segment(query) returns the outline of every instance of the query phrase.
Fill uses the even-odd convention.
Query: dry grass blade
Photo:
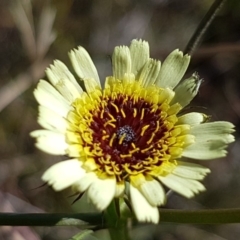
[[[27,71],[25,70],[20,74],[12,81],[8,83],[0,89],[0,112],[31,86],[33,82],[40,78],[44,75],[44,71],[47,66],[50,62],[50,60],[46,59],[45,56],[56,37],[56,35],[52,29],[55,18],[56,12],[55,10],[48,6],[47,6],[42,10],[40,19],[38,25],[39,27],[37,32],[34,28],[31,1],[27,0],[20,1],[15,1],[10,10],[16,25],[20,33],[23,46],[24,46],[26,54],[32,64]]]
[[[53,24],[55,19],[56,13],[55,9],[52,9],[52,8],[48,6],[43,9],[40,17],[38,29],[37,34],[37,54],[38,58],[40,58],[44,56],[47,52],[48,51],[50,46],[54,41],[56,38],[56,34],[53,30]]]
[[[33,82],[37,80],[43,76],[45,68],[50,64],[50,60],[45,59],[44,61],[38,62],[33,64],[29,69],[29,70],[21,74],[15,78],[15,80],[10,82],[4,86],[0,89],[0,112],[24,92],[31,86]]]
[[[10,11],[12,15],[14,21],[20,33],[23,46],[25,49],[27,55],[30,60],[34,60],[36,57],[36,45],[34,27],[33,28],[32,18],[33,18],[31,10],[32,9],[31,5],[31,1],[15,1],[10,8]]]

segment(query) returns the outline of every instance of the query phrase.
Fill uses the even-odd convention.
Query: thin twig
[[[216,0],[212,5],[200,23],[197,28],[187,45],[184,52],[190,55],[192,55],[198,45],[204,34],[212,22],[223,5],[227,0]]]

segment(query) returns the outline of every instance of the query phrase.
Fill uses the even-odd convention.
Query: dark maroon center
[[[169,133],[169,128],[166,124],[166,120],[167,114],[161,112],[161,108],[157,107],[141,98],[137,99],[133,99],[133,97],[119,94],[118,96],[114,98],[102,99],[101,104],[97,109],[91,112],[93,117],[90,127],[93,132],[93,143],[98,144],[105,156],[110,156],[115,165],[121,170],[124,164],[131,165],[134,171],[136,165],[141,164],[143,170],[148,166],[148,159],[156,159],[156,156],[159,156],[161,151],[167,152],[168,149],[163,150],[163,144]],[[105,164],[102,164],[101,156],[95,156],[94,158],[96,163],[100,165],[100,169],[104,169]],[[159,160],[155,165],[159,165],[163,162],[160,157]],[[92,149],[94,144],[92,145],[84,143]]]

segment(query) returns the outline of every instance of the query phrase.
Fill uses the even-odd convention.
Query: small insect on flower
[[[233,133],[235,128],[231,123],[222,121],[216,122],[205,122],[208,118],[205,114],[197,112],[181,114],[181,110],[190,103],[197,93],[201,82],[196,74],[180,82],[189,65],[190,57],[177,50],[173,51],[161,65],[160,61],[150,58],[148,42],[140,40],[132,40],[130,47],[120,45],[114,49],[112,60],[113,75],[106,78],[102,89],[97,71],[89,55],[84,48],[80,47],[71,51],[69,55],[74,69],[81,80],[84,84],[86,91],[82,89],[74,77],[63,63],[57,60],[46,71],[50,83],[44,80],[40,80],[34,94],[39,104],[39,112],[38,123],[47,130],[38,130],[30,133],[36,140],[36,147],[48,153],[58,155],[67,155],[70,159],[58,163],[49,168],[41,178],[57,191],[70,187],[80,193],[86,192],[89,198],[99,210],[105,210],[114,198],[127,197],[138,220],[156,223],[160,222],[158,207],[166,203],[166,196],[162,184],[176,192],[188,198],[206,189],[200,182],[211,170],[200,165],[180,160],[182,157],[202,160],[219,158],[226,155],[226,148],[228,144],[234,141]]]

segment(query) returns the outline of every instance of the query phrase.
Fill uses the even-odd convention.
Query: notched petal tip
[[[208,174],[211,172],[210,169],[207,168],[201,165],[186,162],[178,161],[178,165],[176,167],[172,172],[174,174],[180,177],[195,180],[203,180],[206,176]]]
[[[160,176],[158,177],[161,182],[169,188],[183,196],[187,198],[192,198],[194,195],[206,190],[203,184],[196,180],[192,179],[184,178],[171,173],[166,176]]]
[[[128,47],[126,46],[118,46],[114,48],[114,51],[112,57],[112,64],[113,76],[117,79],[121,80],[123,79],[125,74],[130,74],[131,72],[131,60],[130,51]]]
[[[175,96],[172,102],[172,104],[176,103],[177,101],[183,107],[187,106],[197,94],[200,86],[202,82],[202,79],[200,79],[198,74],[195,72],[190,78],[186,79],[181,83],[174,89],[175,93]]]
[[[76,159],[72,159],[70,160],[66,160],[53,165],[43,174],[42,179],[43,181],[48,183],[48,185],[52,186],[55,191],[60,191],[75,184],[78,181],[84,176],[85,172],[81,167],[81,162]]]
[[[130,46],[135,44],[138,45],[143,45],[144,44],[149,45],[148,42],[140,38],[138,39],[134,39],[131,41],[131,45]]]
[[[59,92],[70,104],[77,98],[81,95],[83,91],[79,84],[77,82],[75,78],[69,70],[65,64],[58,60],[55,60],[53,65],[49,65],[51,66],[45,70],[46,74],[48,78],[52,84]]]
[[[65,138],[64,134],[53,131],[47,130],[36,130],[32,132],[31,131],[30,136],[36,138],[36,141],[35,146],[41,150],[47,153],[55,155],[64,155],[66,154],[66,150],[68,146],[66,142],[65,143]]]
[[[177,49],[170,53],[163,63],[158,77],[156,81],[156,84],[160,87],[168,87],[173,89],[179,82],[181,80],[187,69],[190,61],[190,57],[188,54],[184,55],[183,56],[183,52]]]
[[[86,50],[82,47],[80,46],[76,49],[74,49],[69,52],[69,54],[68,54],[74,69],[80,79],[84,79],[93,78],[99,85],[100,87],[100,80],[95,66],[90,56]]]
[[[137,80],[139,76],[143,67],[148,60],[149,58],[150,53],[149,46],[148,42],[144,41],[140,39],[139,40],[135,39],[133,40],[132,41],[130,47],[129,46],[130,50],[132,65],[132,72],[136,77]]]
[[[158,208],[151,205],[147,200],[140,192],[140,191],[131,184],[130,185],[130,194],[132,206],[134,212],[138,221],[143,222],[151,222],[156,224],[158,223],[160,218]]]
[[[169,54],[167,58],[170,57],[173,59],[171,60],[178,59],[180,61],[184,60],[185,61],[187,62],[190,61],[191,57],[189,54],[185,54],[184,56],[183,51],[179,50],[180,49],[176,49],[174,50]]]

